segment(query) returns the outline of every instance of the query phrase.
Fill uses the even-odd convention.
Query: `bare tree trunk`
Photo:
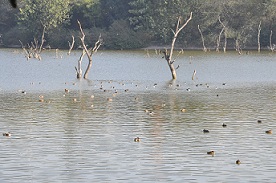
[[[216,51],[219,52],[219,49],[221,40],[221,36],[223,32],[225,29],[224,25],[220,32],[217,40],[217,44]],[[220,17],[219,15],[219,22],[221,22]]]
[[[221,29],[223,30],[221,30],[217,40],[217,44],[216,51],[219,52],[219,49],[221,40],[221,36],[224,30],[224,28]]]
[[[72,42],[71,44],[68,40],[69,47],[69,50],[67,54],[70,55],[75,43],[75,40],[73,34],[72,37]]]
[[[227,36],[226,27],[223,23],[220,18],[220,17],[219,15],[219,19],[218,19],[220,23],[223,27],[224,33],[224,48],[223,46],[224,53],[226,53],[227,45]]]
[[[223,32],[225,33],[224,36],[225,37],[224,44],[224,48],[223,46],[224,53],[226,53],[227,47],[227,35],[226,31]]]
[[[170,55],[167,51],[166,49],[164,52],[163,50],[165,60],[166,60],[170,69],[172,77],[172,79],[177,79],[176,69],[174,67],[173,62],[175,61],[171,61],[171,59]]]
[[[261,20],[258,27],[258,51],[260,54],[261,50],[260,38],[261,28]]]
[[[275,49],[275,44],[272,44],[272,39],[273,31],[271,29],[270,36],[270,49],[273,53]]]
[[[240,56],[242,53],[242,52],[239,42],[238,37],[236,40],[236,50]]]
[[[181,31],[189,22],[192,18],[192,13],[191,11],[189,19],[182,25],[180,25],[181,23],[181,15],[178,19],[177,25],[175,31],[172,30],[172,31],[174,35],[173,39],[172,40],[171,47],[169,55],[166,49],[166,51],[163,51],[165,60],[166,60],[169,67],[172,75],[172,79],[177,79],[176,69],[174,67],[173,62],[175,61],[172,61],[172,57],[174,49],[175,42],[177,38],[178,35]]]
[[[207,49],[205,45],[205,42],[202,31],[201,30],[199,25],[198,24],[198,29],[200,33],[202,41],[203,47],[203,51],[206,52],[207,52]]]
[[[85,54],[85,50],[83,50],[81,55],[78,61],[78,67],[75,67],[77,74],[77,79],[80,79],[82,76],[82,68],[81,70],[82,66],[81,68],[82,60]]]
[[[41,38],[41,43],[39,49],[39,55],[42,51],[42,48],[45,41],[44,37],[45,39],[45,34],[46,26],[43,26],[43,30]]]
[[[86,51],[86,55],[87,55],[89,59],[89,63],[86,70],[84,75],[84,79],[87,79],[88,78],[88,74],[92,65],[92,55],[97,52],[97,51],[100,47],[102,44],[101,35],[100,35],[97,42],[94,44],[94,48],[89,50],[91,50],[91,52],[89,56]]]
[[[78,20],[79,27],[82,35],[82,37],[80,37],[82,44],[82,46],[89,61],[87,68],[84,75],[84,79],[87,79],[88,78],[88,74],[92,66],[92,55],[97,52],[97,51],[100,47],[102,44],[101,34],[99,37],[97,42],[95,43],[94,48],[92,48],[88,50],[85,44],[84,38],[85,40],[85,35],[83,30],[81,26],[81,24]]]
[[[25,52],[25,55],[27,59],[28,61],[32,56],[31,52],[26,49],[21,40],[18,41],[21,43],[21,46],[24,52]]]

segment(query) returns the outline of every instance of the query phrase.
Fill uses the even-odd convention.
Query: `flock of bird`
[[[214,156],[215,155],[215,151],[211,150],[213,151],[208,151],[207,154],[210,155]],[[268,130],[264,132],[267,134],[272,134],[272,130]],[[209,133],[210,131],[206,129],[203,129],[203,133]],[[238,160],[236,160],[236,164],[239,165],[241,164],[241,162],[238,158]],[[226,127],[228,126],[224,123],[223,122],[222,127]],[[262,123],[262,121],[261,120],[257,120],[258,123]]]
[[[2,134],[4,137],[11,137],[11,133],[9,132],[6,132]],[[39,95],[39,102],[44,102],[44,97],[43,95]],[[213,156],[215,156],[215,151],[211,150],[213,151],[208,151],[207,154]],[[134,140],[134,142],[140,142],[141,140],[139,137],[135,137]],[[145,112],[150,115],[154,113],[153,112],[146,109]],[[202,132],[205,133],[209,133],[211,132],[207,129],[203,129]],[[267,134],[272,134],[272,130],[268,130],[264,132]],[[241,164],[241,162],[238,158],[238,160],[236,160],[236,164],[239,165]],[[70,92],[69,89],[64,89],[65,94]],[[222,126],[223,128],[227,127],[227,124],[223,123]],[[184,108],[179,111],[183,112],[186,112],[186,109]],[[26,91],[24,90],[21,91],[22,94],[26,94]],[[262,121],[261,120],[257,120],[257,123],[262,123]],[[103,90],[103,85],[102,85],[103,83],[101,82],[101,90]],[[106,99],[110,102],[111,100],[112,102],[112,98],[111,98]],[[74,98],[73,102],[74,101],[75,102],[78,100]],[[94,98],[94,95],[92,95],[91,98]],[[154,84],[155,87],[158,84]],[[126,92],[129,90],[125,91],[127,90],[124,91]]]
[[[10,0],[10,3],[13,8],[17,8],[17,5],[16,0]],[[10,132],[6,132],[2,134],[4,135],[3,136],[7,137],[11,137],[11,133]],[[215,151],[211,150],[213,151],[208,151],[207,154],[213,156],[215,155]],[[139,142],[142,140],[138,137],[135,137],[134,140],[134,142]],[[43,96],[39,96],[39,102],[44,102]],[[267,134],[272,134],[272,130],[268,130],[264,132]],[[203,129],[203,133],[209,133],[210,131],[206,129]],[[236,164],[238,165],[242,163],[241,162],[238,158],[238,160],[236,160]],[[193,81],[196,73],[195,69],[192,77],[192,79]],[[181,112],[185,112],[187,110],[185,109],[181,109]],[[67,93],[70,91],[67,89],[65,89],[65,93]],[[227,127],[227,125],[223,123],[222,126],[223,127]],[[257,120],[258,124],[259,123],[263,122],[261,120]],[[108,101],[112,101],[112,98],[108,98]],[[26,94],[25,90],[24,92],[23,90],[22,93]],[[188,88],[187,91],[190,91],[190,88]],[[156,85],[158,84],[154,84],[154,88]],[[200,85],[196,85],[197,87]],[[225,83],[222,84],[225,85]],[[124,91],[129,91],[127,90],[126,90]],[[147,110],[146,112],[148,112]]]

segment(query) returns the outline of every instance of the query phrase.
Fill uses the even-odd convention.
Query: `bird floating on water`
[[[203,129],[203,133],[209,133],[209,130],[205,129]]]
[[[210,151],[206,153],[209,155],[210,155],[214,156],[215,152],[214,151]]]
[[[241,161],[240,160],[236,160],[236,164],[239,164],[237,165],[241,164]]]
[[[3,136],[10,137],[11,135],[11,133],[9,132],[5,133],[3,133]]]
[[[134,142],[140,142],[140,138],[139,137],[135,137],[137,138],[134,138]]]

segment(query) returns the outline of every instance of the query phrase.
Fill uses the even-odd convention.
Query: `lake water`
[[[143,51],[101,51],[94,55],[94,61],[88,80],[76,80],[75,68],[80,52],[75,52],[69,57],[65,51],[58,51],[58,59],[55,52],[45,51],[42,55],[42,61],[26,60],[21,50],[4,49],[0,51],[0,133],[11,132],[11,137],[0,136],[0,182],[7,182],[204,182],[273,182],[276,178],[276,92],[276,56],[270,53],[239,55],[235,53],[215,53],[189,52],[177,56],[175,65],[181,65],[177,71],[178,77],[177,81],[171,81],[169,69],[161,55],[150,52],[149,56]],[[195,81],[191,79],[195,69],[197,73]],[[271,129],[274,133],[266,135],[265,131]],[[214,156],[206,154],[212,150],[216,152]],[[140,142],[134,142],[134,137],[140,137]],[[238,159],[242,162],[239,166],[235,163]],[[203,129],[208,129],[210,133],[203,133]],[[64,89],[69,89],[69,93],[65,93]],[[228,127],[221,127],[224,122]],[[259,119],[263,123],[256,123]]]

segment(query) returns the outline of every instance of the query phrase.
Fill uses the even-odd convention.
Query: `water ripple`
[[[275,170],[276,141],[274,133],[266,135],[265,131],[269,129],[275,130],[275,87],[270,86],[265,90],[261,87],[235,88],[204,90],[199,90],[192,93],[175,91],[165,92],[163,90],[146,92],[134,91],[114,96],[110,93],[99,91],[73,91],[64,95],[64,91],[55,91],[48,93],[34,92],[25,94],[0,92],[0,99],[1,103],[0,112],[1,131],[6,132],[11,131],[12,137],[2,136],[0,146],[2,150],[0,157],[2,164],[0,171],[0,180],[6,182],[30,182],[34,181],[69,182],[81,181],[86,182],[210,182],[265,182],[273,179]],[[208,155],[207,151],[216,151],[214,156]],[[39,95],[44,95],[44,102],[39,101]],[[140,137],[141,142],[134,142],[134,137]],[[236,165],[236,159],[241,159],[242,164]],[[203,129],[208,129],[210,133],[203,133]],[[257,119],[261,119],[263,123],[257,123]],[[224,122],[228,127],[221,127]],[[109,101],[108,97],[114,99]]]

